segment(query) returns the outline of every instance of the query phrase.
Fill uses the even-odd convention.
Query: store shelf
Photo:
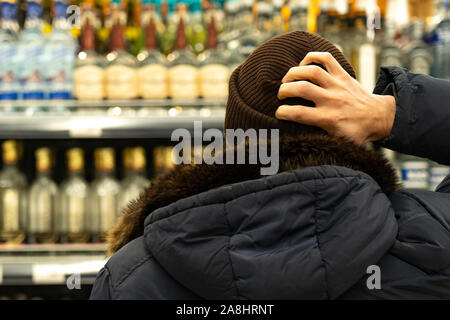
[[[70,283],[75,283],[74,278],[78,277],[80,284],[92,284],[99,270],[103,267],[107,260],[105,253],[106,246],[103,244],[59,244],[39,245],[0,245],[0,285],[66,285],[68,278]]]
[[[33,106],[30,102],[27,106],[20,103],[13,105],[3,104],[0,108],[0,139],[25,139],[30,138],[34,139],[101,138],[169,138],[173,130],[179,128],[185,128],[192,131],[195,120],[202,120],[202,128],[223,128],[226,101],[222,100],[195,99],[191,100],[178,100],[167,99],[163,100],[138,100],[122,101],[118,100],[92,101],[65,101],[58,104],[52,101]]]

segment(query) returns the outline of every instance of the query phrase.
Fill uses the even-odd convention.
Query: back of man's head
[[[301,31],[295,31],[272,38],[257,48],[233,73],[230,79],[229,94],[226,111],[225,129],[235,129],[240,128],[244,130],[251,129],[278,129],[282,132],[297,133],[321,132],[321,129],[276,119],[275,114],[277,108],[281,105],[300,105],[314,107],[313,102],[300,98],[289,98],[281,101],[276,97],[283,78],[290,68],[298,66],[309,52],[329,52],[351,76],[355,77],[355,72],[350,64],[338,48],[320,36]]]

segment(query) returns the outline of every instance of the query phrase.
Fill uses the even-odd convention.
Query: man
[[[279,147],[280,172],[272,176],[260,176],[261,164],[226,165],[222,164],[181,165],[165,176],[156,179],[148,190],[124,212],[119,222],[110,234],[109,251],[113,255],[99,273],[91,295],[92,299],[357,299],[380,298],[450,298],[450,195],[443,192],[407,191],[399,190],[394,169],[380,153],[368,150],[362,146],[365,141],[379,139],[389,134],[389,110],[392,106],[392,97],[380,95],[363,96],[365,92],[342,89],[359,86],[350,78],[355,76],[353,69],[339,50],[327,40],[306,32],[296,31],[273,38],[257,48],[231,75],[225,122],[226,129],[279,129]],[[345,121],[344,111],[353,114],[342,91],[361,98],[354,100],[360,119],[372,108],[381,108],[365,118],[379,118],[378,112],[385,112],[383,123],[376,121],[377,128],[356,125]],[[305,117],[310,110],[336,112],[334,117],[318,122],[326,129],[277,119],[275,113],[280,104],[289,106],[278,110],[278,117],[288,117],[307,122],[315,119]],[[326,60],[317,60],[328,72],[317,66],[295,68],[315,51],[328,52]],[[368,287],[368,271],[377,270],[376,280]],[[334,89],[339,100],[334,106],[329,92]],[[307,77],[303,72],[308,73],[314,84],[301,81]],[[356,143],[341,136],[351,133]],[[314,98],[322,94],[323,101]]]

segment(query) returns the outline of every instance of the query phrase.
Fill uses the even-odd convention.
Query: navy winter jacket
[[[129,211],[115,231],[115,236],[123,238],[115,253],[99,273],[91,294],[91,299],[450,299],[450,179],[446,179],[435,191],[397,189],[392,177],[392,168],[379,156],[330,138],[321,138],[313,141],[301,139],[283,150],[305,155],[299,160],[285,162],[300,164],[269,177],[252,177],[249,169],[230,169],[213,167],[199,170],[186,169],[160,180],[159,192],[151,189]],[[412,74],[401,68],[383,68],[375,92],[396,95],[397,111],[391,136],[379,143],[384,146],[406,153],[423,156],[450,166],[450,82]],[[380,289],[368,286],[373,265],[380,269]]]

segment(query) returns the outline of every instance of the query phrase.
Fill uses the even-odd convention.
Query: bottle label
[[[124,65],[114,65],[106,68],[106,94],[109,99],[129,99],[136,98],[138,95],[137,74],[135,69]]]
[[[8,2],[6,1],[2,1],[1,8],[1,16],[3,20],[15,20],[16,18],[16,7],[15,3]]]
[[[84,205],[84,198],[82,197],[71,196],[67,199],[69,200],[68,207],[68,217],[69,223],[68,228],[70,233],[78,233],[83,231],[84,221],[84,214],[85,210]]]
[[[226,98],[228,94],[228,88],[229,70],[226,66],[218,64],[213,64],[202,67],[200,70],[201,95],[206,98]]]
[[[138,70],[140,90],[140,96],[147,99],[156,98],[165,98],[169,95],[168,88],[167,72],[167,68],[162,65],[156,64],[150,64],[142,67]]]
[[[42,8],[40,2],[36,1],[28,1],[27,4],[27,19],[36,19],[40,17],[42,12]]]
[[[116,220],[116,197],[113,195],[105,195],[100,197],[100,231],[107,231],[114,227]]]
[[[21,81],[23,93],[23,99],[44,99],[44,80],[42,74],[41,68],[43,64],[42,57],[43,51],[43,47],[39,44],[27,44],[20,48],[23,52],[23,59],[21,69]]]
[[[170,96],[173,98],[196,98],[199,96],[198,75],[198,69],[191,65],[178,65],[169,69],[169,82]]]
[[[10,43],[3,43],[0,47],[0,100],[17,100],[20,88],[20,86],[17,77],[17,63],[15,57],[17,53],[17,45]]]
[[[18,190],[10,189],[4,191],[3,198],[3,220],[4,218],[3,225],[3,231],[10,232],[15,232],[19,231],[19,218],[20,220],[19,211],[19,194]]]
[[[37,202],[37,209],[36,216],[33,218],[36,219],[35,224],[32,225],[33,229],[32,231],[37,232],[52,232],[52,213],[54,209],[52,204],[53,204],[51,195],[47,193],[41,193],[38,201]]]
[[[74,70],[74,94],[76,98],[81,99],[103,99],[104,95],[104,71],[101,67],[93,65],[88,65],[79,67]]]
[[[72,72],[74,63],[75,49],[72,45],[61,45],[49,44],[46,56],[51,61],[47,61],[48,68],[47,73],[46,80],[48,87],[50,99],[71,99],[72,95]]]

